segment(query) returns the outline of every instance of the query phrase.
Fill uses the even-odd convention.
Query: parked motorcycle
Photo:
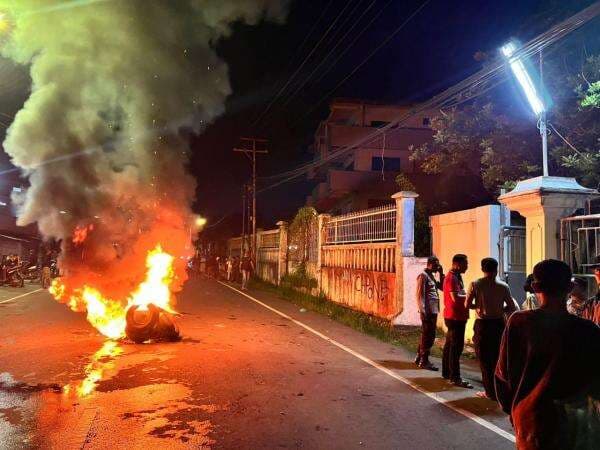
[[[25,281],[21,271],[22,266],[19,264],[6,268],[6,277],[3,283],[12,287],[18,287],[22,288],[25,284]]]

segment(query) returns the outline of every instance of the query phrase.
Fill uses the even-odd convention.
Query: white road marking
[[[33,291],[23,294],[4,300],[0,301],[0,304],[7,303],[14,300],[27,296],[31,294],[39,292],[45,290],[41,288],[40,288]]]
[[[246,297],[256,303],[303,328],[330,343],[386,374],[395,379],[402,382],[417,391],[456,412],[468,418],[504,438],[514,443],[515,441],[515,436],[492,423],[476,415],[469,411],[454,405],[439,395],[435,393],[428,391],[414,383],[410,380],[400,375],[341,343],[329,337],[307,325],[278,310],[246,293],[235,288],[225,283],[218,281],[221,284]]]

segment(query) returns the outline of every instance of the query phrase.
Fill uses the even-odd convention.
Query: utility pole
[[[246,204],[247,200],[246,196],[247,194],[247,186],[245,183],[242,188],[242,231],[241,250],[240,258],[244,256],[245,249],[246,235],[246,214],[247,208]]]
[[[266,146],[267,140],[253,137],[242,137],[240,140],[242,144],[240,148],[234,148],[233,151],[243,153],[248,157],[252,165],[252,179],[251,183],[252,197],[252,237],[250,246],[252,259],[256,264],[256,184],[256,154],[267,154]],[[262,144],[262,148],[257,148],[257,144]]]

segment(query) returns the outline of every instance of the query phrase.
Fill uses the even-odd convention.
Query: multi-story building
[[[391,202],[390,196],[399,189],[394,178],[400,173],[412,174],[416,171],[415,163],[410,160],[410,145],[418,146],[431,141],[433,133],[429,123],[433,111],[416,115],[400,125],[384,130],[382,128],[403,116],[411,109],[413,105],[389,105],[353,100],[338,99],[331,103],[329,116],[318,126],[312,148],[316,159],[328,158],[337,151],[354,147],[309,173],[308,178],[317,183],[306,202],[322,212],[341,213],[378,206]]]

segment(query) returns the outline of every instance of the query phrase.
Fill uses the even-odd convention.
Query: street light
[[[521,58],[513,56],[517,49],[515,42],[511,41],[504,45],[501,49],[502,54],[508,59],[511,69],[517,80],[521,86],[534,113],[538,117],[540,133],[542,140],[543,162],[543,175],[548,176],[547,136],[546,107],[537,89]]]

